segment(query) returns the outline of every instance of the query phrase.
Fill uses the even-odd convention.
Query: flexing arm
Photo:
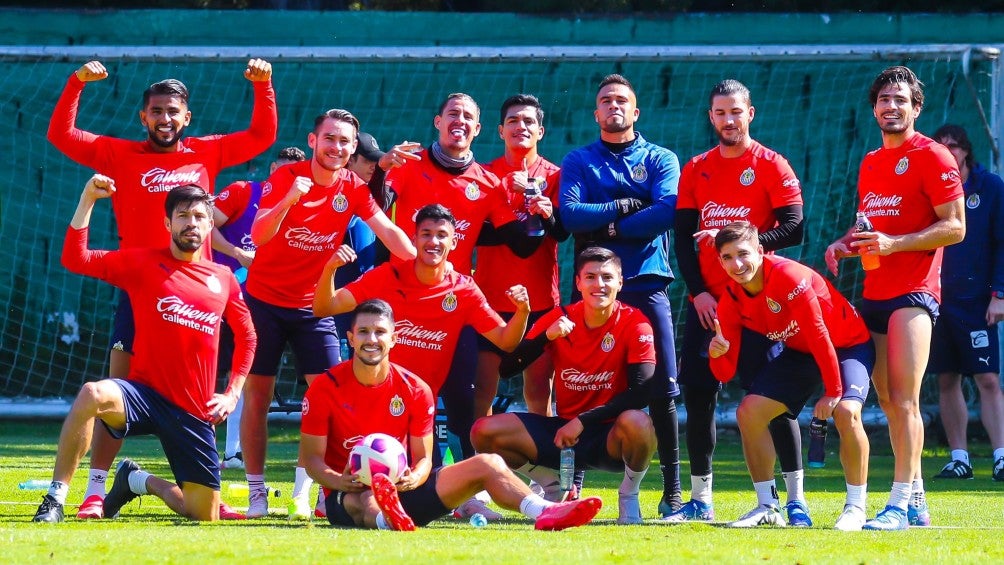
[[[225,135],[224,140],[221,167],[227,167],[246,162],[265,151],[275,142],[277,135],[277,108],[274,90],[271,80],[272,72],[271,64],[261,59],[250,59],[244,72],[245,78],[252,82],[254,90],[254,103],[249,129]]]
[[[90,132],[78,129],[75,124],[79,107],[80,97],[86,83],[107,78],[108,72],[99,61],[91,61],[79,68],[68,80],[51,116],[46,138],[58,149],[76,162],[92,168],[96,153],[94,142],[99,136]]]
[[[365,221],[370,228],[381,242],[385,245],[392,254],[401,259],[407,260],[414,259],[417,255],[417,251],[412,243],[398,226],[392,223],[383,211],[378,210],[375,214]]]
[[[262,246],[272,239],[278,231],[289,210],[295,205],[302,196],[308,193],[313,185],[313,180],[307,177],[300,176],[295,178],[286,195],[276,206],[267,209],[263,208],[258,211],[251,229],[252,240],[256,246]]]
[[[521,285],[515,285],[506,291],[506,295],[517,308],[513,316],[506,325],[493,328],[481,334],[497,347],[506,352],[513,352],[519,344],[525,332],[530,311],[530,306],[528,294],[526,288]]]
[[[342,244],[324,266],[316,287],[312,307],[314,316],[321,317],[339,314],[351,311],[356,307],[357,303],[354,296],[345,288],[335,289],[334,275],[337,269],[346,264],[356,260],[355,252],[347,245]]]
[[[65,237],[61,259],[63,266],[72,272],[102,278],[102,271],[96,267],[99,260],[109,251],[91,250],[87,249],[87,240],[89,223],[95,203],[98,199],[109,198],[115,191],[115,184],[111,178],[100,175],[95,175],[90,178],[82,192]]]

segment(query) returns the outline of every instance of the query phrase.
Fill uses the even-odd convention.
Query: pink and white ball
[[[374,474],[381,473],[387,475],[392,482],[396,483],[408,467],[407,455],[404,447],[397,439],[389,435],[381,433],[375,433],[366,436],[353,447],[349,455],[350,471],[358,476],[359,481],[366,485],[371,485],[371,478]]]

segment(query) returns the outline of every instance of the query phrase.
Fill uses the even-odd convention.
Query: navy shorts
[[[496,346],[481,334],[477,334],[477,348],[479,352],[491,352],[501,357],[508,354]],[[527,331],[542,317],[551,311],[551,309],[546,310],[533,311],[528,315]],[[513,318],[514,312],[498,312],[499,316],[507,323]]]
[[[679,374],[679,384],[686,387],[690,390],[697,389],[713,391],[721,391],[722,385],[714,376],[710,368],[708,351],[710,342],[714,335],[714,331],[706,329],[702,326],[693,303],[688,301],[686,312],[686,319],[682,344]]]
[[[340,362],[338,336],[333,319],[329,317],[318,318],[313,315],[311,308],[289,308],[271,305],[255,298],[249,294],[244,295],[258,338],[251,374],[273,377],[277,374],[285,345],[289,343],[293,351],[297,370],[300,375],[321,373]]]
[[[451,513],[452,509],[445,507],[436,490],[439,472],[442,467],[434,468],[425,483],[412,491],[398,492],[402,507],[417,526],[424,526],[433,521]],[[331,525],[346,527],[357,527],[354,521],[344,506],[344,497],[346,493],[339,491],[330,493],[325,499],[327,518]]]
[[[135,334],[135,324],[133,311],[129,297],[126,292],[119,290],[119,300],[114,314],[111,338],[111,349],[133,354],[133,345]]]
[[[875,300],[863,299],[859,311],[863,320],[870,331],[874,333],[883,334],[888,334],[888,323],[891,316],[896,310],[912,307],[920,308],[927,312],[934,324],[939,316],[939,305],[932,295],[921,292],[916,292],[885,300]]]
[[[843,392],[841,400],[854,400],[864,404],[870,389],[870,378],[875,362],[875,349],[874,342],[870,339],[866,342],[852,347],[836,349],[840,369]]]
[[[624,471],[624,460],[611,458],[607,451],[606,443],[613,426],[613,422],[607,423],[586,425],[573,449],[575,453],[576,469],[588,468],[616,472]],[[521,422],[533,440],[537,449],[537,459],[531,463],[548,468],[558,469],[560,465],[560,449],[555,446],[554,439],[556,432],[570,420],[558,417],[550,417],[529,413],[513,413]]]
[[[140,383],[119,379],[111,379],[121,389],[126,415],[126,430],[116,430],[105,424],[106,428],[113,437],[120,439],[128,436],[155,435],[160,441],[176,482],[180,486],[189,482],[209,487],[215,490],[220,490],[219,456],[216,447],[216,437],[213,425],[189,413],[175,405],[152,388]]]
[[[651,386],[651,398],[671,398],[679,395],[680,391],[677,381],[677,364],[674,335],[672,312],[668,296],[664,287],[653,290],[622,290],[618,295],[618,300],[640,310],[646,317],[652,326],[657,359],[656,367]]]
[[[1000,364],[997,323],[988,327],[985,318],[988,300],[979,300],[957,301],[951,304],[942,304],[939,320],[933,331],[928,371],[934,373],[958,373],[970,375],[985,373],[1000,373]]]

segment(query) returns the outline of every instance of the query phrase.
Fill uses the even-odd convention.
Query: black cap
[[[373,161],[377,161],[386,154],[381,150],[377,142],[373,136],[365,132],[358,132],[358,143],[355,155],[359,155],[368,160]]]

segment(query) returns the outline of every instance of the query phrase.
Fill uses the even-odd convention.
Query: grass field
[[[125,506],[119,519],[84,523],[70,516],[62,526],[29,523],[43,492],[18,490],[19,481],[50,476],[59,424],[46,422],[0,422],[0,563],[196,563],[237,562],[315,563],[354,562],[636,563],[653,562],[748,563],[759,562],[800,563],[1000,563],[1004,558],[1004,484],[990,481],[987,445],[972,446],[977,477],[971,481],[926,481],[935,527],[888,533],[843,533],[830,529],[843,504],[843,481],[831,437],[827,468],[807,471],[806,492],[816,526],[810,530],[780,529],[733,530],[712,525],[663,525],[651,521],[639,526],[616,526],[618,476],[592,471],[587,476],[587,494],[600,496],[606,504],[594,525],[562,532],[536,532],[524,517],[512,513],[507,521],[476,530],[465,521],[445,519],[412,533],[334,529],[321,522],[291,524],[284,519],[286,498],[272,504],[276,513],[271,519],[198,525],[178,518],[151,495]],[[726,431],[720,436],[715,469],[715,508],[719,520],[734,519],[754,506],[756,500],[741,457],[737,435]],[[271,484],[289,494],[295,460],[297,428],[273,425],[268,474]],[[891,480],[892,456],[883,431],[872,433],[869,516],[884,505]],[[129,438],[122,452],[156,474],[171,477],[155,438]],[[659,493],[657,469],[653,468],[643,486],[642,506],[647,518],[654,518]],[[66,513],[73,516],[84,491],[86,472],[79,472],[72,486]],[[242,471],[224,471],[224,498],[235,507],[246,507],[246,500],[228,495],[226,485],[244,480]],[[925,451],[925,475],[931,476],[945,460],[945,449]]]

